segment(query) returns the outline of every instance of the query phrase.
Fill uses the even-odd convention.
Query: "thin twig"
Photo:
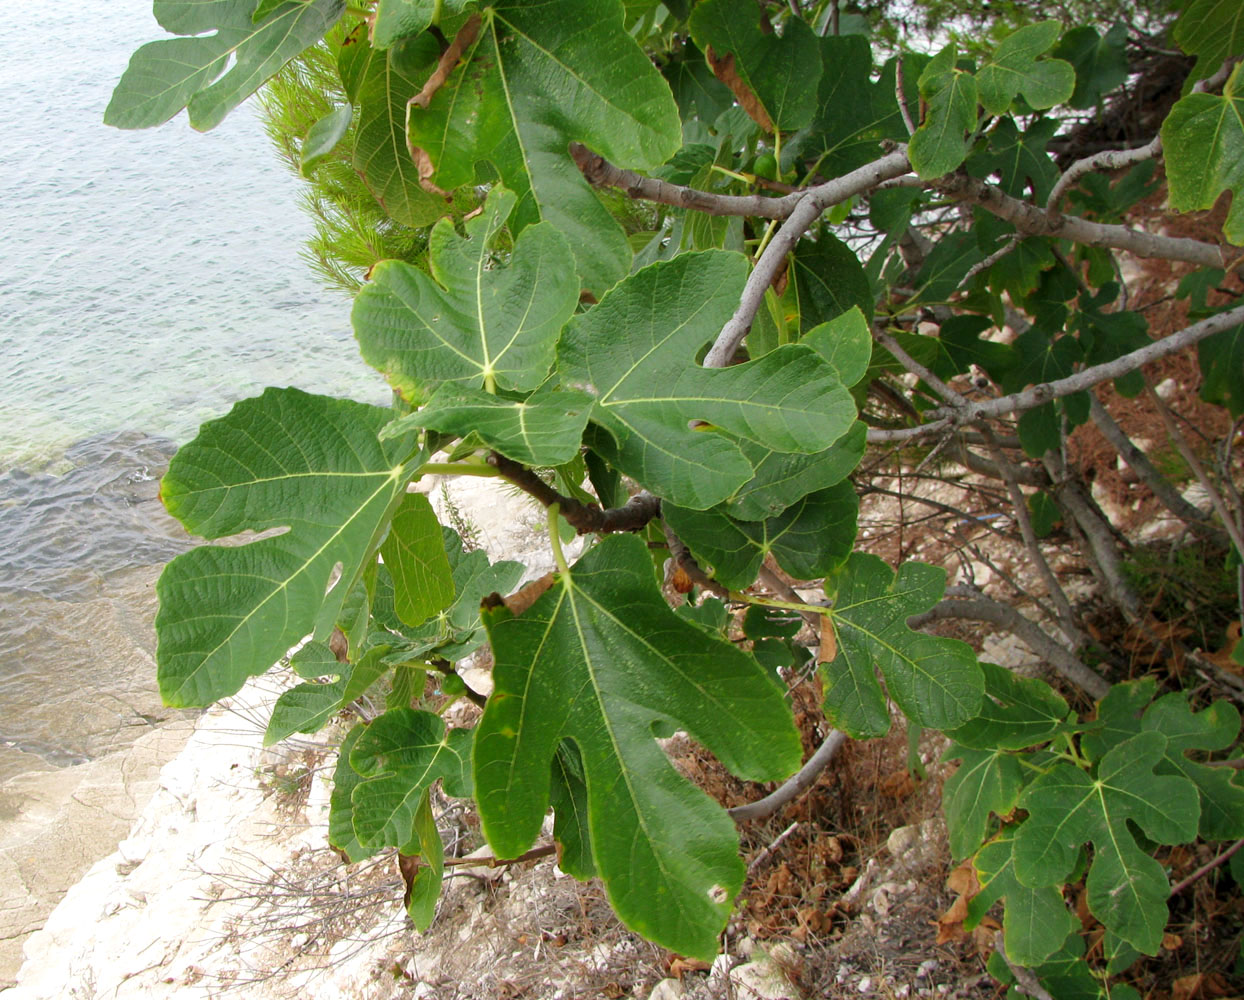
[[[1244,839],[1240,839],[1210,861],[1176,884],[1170,891],[1170,896],[1177,895],[1192,885],[1211,871],[1223,864],[1244,847]]]
[[[1140,147],[1122,150],[1116,149],[1101,151],[1073,163],[1062,175],[1056,183],[1046,203],[1046,213],[1051,222],[1058,221],[1060,202],[1068,190],[1087,174],[1102,170],[1118,170],[1160,156],[1162,152],[1162,142],[1159,134],[1149,143]]]
[[[1006,954],[1003,932],[998,930],[995,935],[994,943],[996,952],[1001,957],[1016,980],[1016,988],[1019,993],[1031,997],[1035,1000],[1053,1000],[1051,994],[1042,986],[1034,973],[1030,970],[1013,962]]]
[[[895,92],[902,119],[908,134],[911,135],[916,131],[916,127],[912,119],[906,103],[903,68],[903,61],[901,55],[896,59],[895,74]]]
[[[768,288],[785,263],[787,255],[807,230],[827,208],[874,187],[882,181],[906,173],[909,167],[905,149],[900,149],[843,176],[808,190],[772,239],[749,276],[736,311],[720,332],[703,363],[706,368],[719,368],[728,365],[745,336]]]
[[[1097,398],[1095,394],[1090,394],[1090,416],[1102,434],[1137,476],[1154,494],[1157,499],[1176,517],[1200,531],[1220,535],[1207,514],[1183,498],[1153,465],[1148,458],[1131,440]]]
[[[1166,404],[1150,386],[1146,385],[1148,393],[1164,424],[1173,443],[1203,489],[1207,494],[1211,504],[1221,520],[1237,552],[1244,556],[1244,534],[1233,516],[1221,494],[1186,439]]]
[[[442,861],[445,866],[453,866],[495,868],[507,866],[541,858],[557,853],[557,845],[553,843],[533,848],[512,859],[505,859],[494,857],[472,857],[446,858]]]
[[[971,267],[959,283],[961,287],[965,287],[979,274],[991,267],[1006,256],[1022,241],[1023,237],[1022,233],[1015,233],[1010,236],[1001,247]]]
[[[997,398],[971,402],[961,408],[943,407],[929,414],[935,419],[945,417],[961,424],[973,422],[983,417],[995,417],[1010,413],[1020,413],[1073,393],[1089,389],[1102,382],[1123,376],[1161,358],[1191,346],[1209,337],[1244,323],[1244,305],[1196,322],[1179,331],[1108,362],[1086,368],[1065,378],[1033,386],[1020,392]]]
[[[1064,635],[1074,648],[1078,649],[1084,642],[1084,635],[1078,626],[1067,596],[1045,557],[1037,538],[1025,497],[1015,476],[1013,467],[998,445],[987,425],[982,424],[981,429],[986,438],[988,448],[1003,477],[1008,490],[1014,514],[1026,548],[1046,586],[1048,594],[1058,612],[1059,625]]]
[[[773,855],[777,848],[797,830],[800,825],[800,821],[794,821],[786,828],[768,845],[756,855],[747,867],[747,876],[751,875]]]

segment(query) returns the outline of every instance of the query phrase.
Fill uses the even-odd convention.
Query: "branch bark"
[[[848,738],[841,730],[833,729],[801,769],[771,794],[755,802],[729,809],[728,813],[737,824],[768,817],[795,799],[814,783],[822,770],[828,765]]]
[[[703,362],[705,368],[719,368],[728,365],[748,331],[765,293],[785,262],[787,255],[807,230],[826,209],[855,195],[874,188],[883,181],[905,174],[910,168],[904,147],[841,177],[809,189],[800,199],[761,256],[748,279],[736,311],[722,329]]]
[[[534,471],[494,451],[487,460],[504,479],[525,492],[546,507],[558,504],[560,512],[579,534],[598,533],[631,532],[640,530],[660,514],[660,499],[645,491],[635,494],[621,507],[604,509],[593,503],[587,504],[563,495],[544,482]]]
[[[936,620],[959,619],[982,621],[1001,626],[1025,643],[1038,656],[1046,660],[1059,674],[1095,699],[1101,699],[1110,691],[1110,685],[1067,650],[1048,636],[1037,625],[1013,608],[981,595],[973,598],[944,600],[925,613],[908,619],[908,626],[916,630]]]
[[[1024,234],[1064,238],[1087,245],[1122,249],[1141,257],[1178,260],[1206,267],[1226,267],[1228,261],[1218,246],[1186,238],[1167,237],[1131,229],[1125,226],[1092,222],[1076,216],[1062,216],[1054,220],[1041,208],[1006,194],[998,188],[964,174],[956,174],[933,182],[933,186],[951,198],[977,204],[1014,225]]]

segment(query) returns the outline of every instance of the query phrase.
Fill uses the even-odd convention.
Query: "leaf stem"
[[[766,598],[735,591],[728,591],[729,600],[738,602],[801,612],[807,612],[832,617],[832,609],[826,607],[799,602],[787,601],[771,598]]]
[[[500,473],[493,467],[482,463],[458,462],[445,463],[429,462],[421,466],[418,471],[418,475],[431,475],[435,474],[448,475],[459,475],[489,478],[500,478]]]
[[[547,519],[550,541],[555,561],[560,573],[565,576],[569,576],[570,570],[560,542],[559,529],[559,522],[560,504],[555,502],[547,508]]]

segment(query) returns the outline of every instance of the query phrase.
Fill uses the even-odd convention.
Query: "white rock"
[[[779,964],[767,958],[738,966],[729,973],[729,982],[734,991],[734,996],[748,1000],[799,1000],[800,995]]]
[[[1174,378],[1168,377],[1159,383],[1154,390],[1161,400],[1169,402],[1176,394],[1178,390],[1178,386]]]
[[[657,984],[649,995],[648,1000],[681,1000],[685,994],[685,989],[679,980],[671,978],[666,978],[657,983]]]

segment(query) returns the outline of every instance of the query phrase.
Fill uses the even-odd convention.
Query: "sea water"
[[[102,125],[104,107],[134,48],[164,35],[145,0],[86,0],[72,5],[44,5],[24,26],[10,26],[0,47],[0,779],[23,769],[71,764],[125,744],[166,713],[154,695],[153,583],[161,564],[191,543],[157,502],[158,481],[175,446],[193,437],[199,424],[268,385],[288,385],[375,403],[388,399],[383,381],[359,359],[350,333],[348,298],[320,286],[298,254],[311,225],[297,208],[300,181],[279,163],[252,108],[242,107],[207,135],[191,131],[183,115],[158,129],[123,132]]]

